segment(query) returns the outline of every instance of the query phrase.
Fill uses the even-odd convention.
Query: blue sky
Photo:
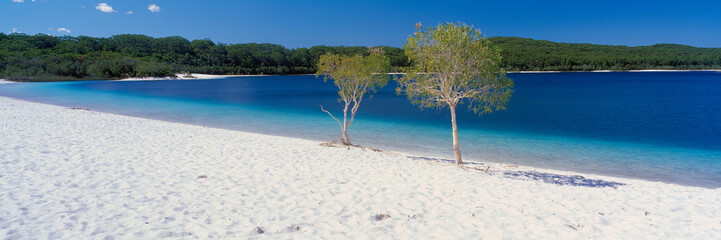
[[[587,1],[456,1],[452,0],[434,1],[421,0],[409,1],[364,1],[274,0],[252,1],[208,0],[203,1],[179,0],[156,0],[148,1],[126,0],[0,0],[0,32],[9,33],[16,31],[28,34],[79,35],[105,37],[125,33],[147,34],[154,37],[181,36],[191,40],[207,38],[217,42],[230,43],[276,43],[291,48],[325,45],[367,46],[376,45],[401,46],[409,34],[413,33],[415,22],[421,22],[427,26],[445,22],[463,22],[481,29],[486,36],[513,36],[562,42],[639,46],[660,43],[673,43],[704,47],[721,47],[721,1]]]

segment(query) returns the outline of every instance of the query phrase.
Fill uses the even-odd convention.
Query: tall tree
[[[335,85],[339,88],[338,94],[344,105],[342,122],[321,106],[321,110],[329,115],[338,122],[342,132],[341,141],[344,145],[352,145],[348,136],[348,128],[353,121],[357,111],[365,95],[371,96],[378,88],[385,86],[389,79],[387,73],[390,66],[388,58],[384,56],[382,48],[369,48],[370,54],[367,56],[360,55],[350,56],[342,56],[329,53],[321,56],[318,63],[318,71],[315,76],[323,75],[326,82],[329,79],[333,79]],[[350,119],[347,117],[350,109]]]
[[[453,135],[453,147],[457,164],[463,164],[458,142],[458,132],[456,120],[456,108],[461,104],[468,103],[468,108],[479,115],[497,110],[505,109],[505,105],[512,94],[513,81],[506,77],[505,70],[500,66],[501,59],[500,50],[483,37],[480,31],[461,23],[456,24],[450,23],[442,24],[422,30],[420,22],[416,26],[417,32],[409,37],[403,48],[411,64],[405,71],[405,75],[398,78],[399,86],[397,90],[399,94],[404,92],[411,101],[423,108],[433,107],[442,108],[446,106],[450,109]]]

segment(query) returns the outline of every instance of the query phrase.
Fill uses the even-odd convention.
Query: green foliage
[[[171,37],[155,38],[143,35],[129,34],[118,35],[107,38],[99,38],[84,36],[73,37],[67,36],[57,37],[40,34],[30,35],[19,33],[6,34],[0,32],[0,78],[22,79],[42,77],[103,78],[120,78],[130,76],[151,76],[164,73],[171,76],[173,72],[191,72],[211,74],[307,74],[317,72],[317,63],[322,55],[329,53],[346,56],[368,55],[367,47],[317,46],[309,48],[287,49],[283,46],[272,44],[219,44],[206,39],[189,41],[181,37]],[[502,66],[508,71],[531,70],[574,71],[652,69],[698,69],[721,68],[721,48],[696,48],[682,45],[662,44],[651,46],[636,47],[557,43],[546,41],[518,38],[495,37],[488,39],[502,49]],[[402,49],[384,46],[385,55],[390,61],[392,71],[397,72],[410,64]],[[157,71],[139,73],[134,70],[141,65],[147,65],[153,63]],[[128,66],[112,67],[112,63],[131,64],[132,72],[113,68],[129,68]]]
[[[404,92],[411,101],[421,107],[434,107],[441,108],[446,106],[450,109],[453,134],[453,147],[457,165],[463,163],[458,142],[458,133],[456,119],[456,107],[467,100],[469,108],[479,115],[497,110],[505,109],[506,104],[512,93],[513,81],[506,77],[505,71],[501,66],[501,58],[500,49],[495,46],[471,26],[461,23],[457,24],[449,23],[427,28],[424,32],[420,23],[416,24],[417,32],[409,37],[403,48],[412,65],[405,70],[405,75],[398,79],[399,85],[397,89],[399,94]]]
[[[398,94],[404,92],[413,103],[418,104],[421,108],[432,107],[442,108],[448,106],[454,112],[457,105],[467,100],[470,109],[477,113],[481,114],[503,109],[512,93],[513,82],[507,78],[504,69],[500,66],[501,59],[500,50],[473,28],[462,23],[458,24],[447,23],[434,27],[430,27],[423,31],[418,24],[418,32],[410,36],[403,48],[413,66],[407,68],[404,76],[398,79],[399,83]]]
[[[360,54],[353,56],[346,56],[330,53],[321,56],[318,62],[318,71],[315,77],[323,75],[325,81],[333,79],[335,84],[339,89],[338,93],[340,100],[344,105],[342,122],[333,116],[332,114],[321,107],[321,110],[327,113],[338,122],[342,132],[341,142],[346,145],[351,145],[350,141],[347,135],[348,126],[353,122],[356,113],[365,95],[372,96],[376,89],[385,86],[389,79],[387,73],[390,67],[389,59],[385,56],[382,48],[370,48],[368,57]],[[348,112],[350,106],[350,119],[348,119]]]
[[[350,100],[356,96],[361,99],[365,94],[374,94],[377,88],[382,87],[386,85],[389,79],[387,75],[390,65],[388,58],[379,53],[374,53],[367,56],[360,55],[350,56],[344,56],[328,53],[320,57],[318,64],[318,71],[315,76],[323,75],[325,81],[333,79],[335,84],[339,89],[339,95],[343,101]]]
[[[603,70],[628,70],[651,69],[716,69],[721,68],[721,48],[699,48],[688,46],[672,44],[658,44],[651,46],[642,46],[636,47],[565,43],[557,43],[548,41],[511,37],[494,37],[488,39],[502,48],[503,63],[506,70],[513,71],[580,71]]]
[[[66,77],[79,78],[103,78],[112,79],[132,77],[172,76],[176,72],[188,72],[212,74],[308,74],[317,72],[317,63],[321,55],[328,53],[340,54],[344,56],[369,55],[366,47],[339,47],[317,46],[310,48],[287,49],[282,46],[274,44],[217,44],[207,39],[189,41],[181,37],[173,37],[153,38],[145,35],[129,34],[118,35],[107,38],[97,38],[84,36],[74,37],[57,37],[39,34],[34,36],[18,33],[8,34],[0,33],[0,78],[35,80],[40,78],[57,79]],[[399,48],[385,48],[397,68],[405,66],[405,58]]]

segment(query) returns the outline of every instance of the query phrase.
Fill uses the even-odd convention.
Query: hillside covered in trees
[[[216,43],[207,39],[190,41],[181,37],[171,37],[155,38],[143,35],[124,34],[107,38],[34,35],[0,33],[0,78],[23,80],[76,79],[89,78],[111,78],[168,76],[178,72],[188,72],[212,74],[307,74],[316,72],[316,64],[320,56],[328,52],[344,55],[368,54],[367,47],[329,46],[316,46],[309,48],[288,49],[280,45],[251,43],[245,44],[230,44]],[[680,45],[666,44],[636,47],[560,43],[520,38],[494,37],[489,39],[502,49],[503,63],[508,71],[544,70],[549,71],[628,70],[639,69],[698,69],[721,68],[721,48],[698,48]],[[401,48],[394,47],[383,47],[395,72],[409,64]]]
[[[635,47],[569,43],[561,43],[523,38],[509,37],[494,37],[489,39],[502,49],[503,61],[507,70],[512,71],[580,71],[603,70],[675,69],[721,69],[721,48],[700,48],[683,45],[671,44],[658,44],[650,46],[639,46]]]
[[[61,77],[84,78],[88,77],[113,78],[169,76],[177,72],[188,72],[212,74],[302,74],[315,73],[317,62],[320,56],[328,52],[345,55],[367,54],[368,47],[340,47],[316,46],[309,48],[288,49],[280,45],[272,44],[218,44],[206,39],[190,41],[181,37],[171,37],[155,38],[143,35],[118,35],[107,38],[97,38],[84,36],[74,37],[65,36],[59,37],[44,35],[4,34],[0,33],[0,77],[11,79],[55,78]],[[407,66],[406,60],[400,48],[384,47],[385,52],[394,66]]]

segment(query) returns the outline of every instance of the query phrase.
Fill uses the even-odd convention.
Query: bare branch
[[[362,100],[365,95],[370,93],[374,93],[376,87],[381,87],[387,83],[387,80],[377,76],[386,76],[387,70],[390,65],[388,58],[382,55],[382,50],[378,49],[376,50],[371,50],[369,56],[365,56],[359,55],[350,57],[328,54],[321,56],[318,65],[318,71],[317,75],[323,74],[325,79],[334,79],[334,84],[338,87],[339,101],[344,102],[343,115],[343,121],[339,120],[321,106],[321,110],[327,113],[339,123],[343,134],[341,138],[344,144],[350,144],[347,134],[348,128],[353,121]],[[349,117],[349,107],[352,102],[353,105]]]
[[[327,113],[328,114],[339,123],[340,128],[343,129],[343,126],[341,122],[336,118],[328,111],[324,109],[322,105],[320,105],[322,111]]]

